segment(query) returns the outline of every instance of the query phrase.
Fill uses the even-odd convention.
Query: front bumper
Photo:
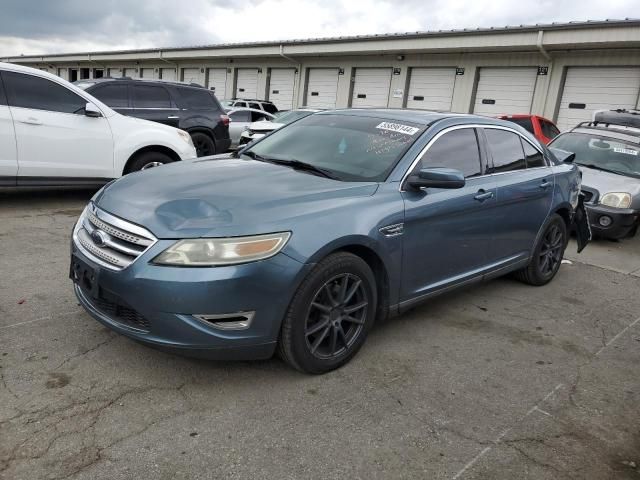
[[[602,237],[614,239],[620,239],[626,237],[640,222],[640,210],[614,208],[601,205],[591,205],[587,204],[585,205],[589,218],[591,228],[595,235]],[[611,224],[603,226],[601,222],[601,217],[609,217]]]
[[[74,284],[74,289],[79,302],[91,316],[114,331],[155,348],[201,358],[228,360],[245,360],[269,358],[274,354],[281,323],[293,294],[309,267],[281,253],[267,260],[242,265],[210,268],[193,268],[158,266],[148,262],[175,241],[160,240],[126,269],[118,271],[102,267],[83,254],[72,242],[72,254],[95,270],[98,287],[89,291]],[[222,315],[237,312],[255,312],[248,328],[235,330],[221,329],[206,321],[197,319],[194,315]]]

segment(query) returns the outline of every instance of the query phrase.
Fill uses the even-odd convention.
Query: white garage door
[[[526,68],[481,68],[473,112],[480,115],[488,115],[493,116],[501,114],[526,114],[531,113],[531,107],[537,76],[537,68],[524,67]]]
[[[388,107],[392,71],[391,68],[356,68],[351,106],[355,108],[362,107]]]
[[[123,76],[124,74],[124,69],[116,67],[112,67],[114,68],[108,68],[108,76],[112,77],[113,78],[118,78]]]
[[[624,68],[602,67],[595,68],[587,67],[568,68],[563,92],[558,113],[558,119],[557,124],[561,131],[575,127],[578,123],[592,120],[593,110],[621,108],[636,108],[640,89],[640,68],[635,67]]]
[[[141,76],[142,78],[151,79],[155,78],[156,73],[154,68],[141,68]]]
[[[208,83],[207,88],[213,90],[216,97],[220,100],[224,100],[226,97],[226,90],[227,72],[226,68],[210,68],[208,71]]]
[[[257,69],[241,68],[237,70],[236,97],[253,99],[257,98],[257,94],[258,74]]]
[[[167,81],[175,81],[177,80],[176,69],[172,68],[161,68],[160,71],[161,76],[160,78]]]
[[[183,81],[187,83],[194,83],[203,86],[205,85],[205,76],[204,69],[198,68],[183,68]]]
[[[59,68],[58,71],[58,76],[66,80],[68,80],[68,69],[66,68]]]
[[[337,68],[310,68],[308,72],[306,101],[305,105],[309,107],[333,109],[336,105],[339,75]]]
[[[450,111],[452,102],[455,80],[455,68],[412,68],[411,71],[406,108],[424,109],[429,110]]]
[[[272,69],[271,72],[270,83],[268,95],[268,99],[274,103],[279,110],[288,110],[293,108],[293,98],[295,79],[295,69],[286,69]]]
[[[132,78],[138,78],[139,74],[136,68],[127,68],[123,69],[123,76],[124,76]]]

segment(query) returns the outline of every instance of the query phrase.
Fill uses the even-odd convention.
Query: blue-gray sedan
[[[401,312],[434,295],[462,285],[514,272],[526,283],[542,286],[554,277],[560,265],[575,212],[579,210],[580,175],[575,165],[561,162],[529,134],[512,123],[476,116],[393,110],[343,110],[315,114],[288,125],[235,154],[185,161],[126,176],[100,189],[85,210],[73,230],[71,276],[79,302],[94,318],[121,334],[153,346],[190,355],[224,359],[258,359],[271,357],[276,350],[293,367],[312,373],[326,372],[348,362],[362,345],[374,322]]]

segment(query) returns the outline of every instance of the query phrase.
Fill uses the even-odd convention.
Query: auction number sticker
[[[638,156],[638,151],[630,149],[616,147],[615,149],[614,147],[614,152],[618,153],[622,153],[624,154]]]
[[[387,122],[383,122],[376,126],[377,130],[378,129],[386,130],[401,133],[408,135],[413,135],[419,131],[419,128],[413,127],[406,125],[394,123]]]

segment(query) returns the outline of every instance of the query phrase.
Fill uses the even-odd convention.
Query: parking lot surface
[[[356,358],[340,370],[321,376],[308,376],[289,369],[278,358],[265,362],[223,363],[192,360],[155,351],[111,332],[88,316],[77,304],[68,277],[70,228],[93,192],[82,191],[61,192],[0,192],[0,479],[122,479],[127,478],[184,479],[416,478],[427,479],[638,479],[640,470],[640,239],[594,243],[580,256],[571,251],[554,282],[542,288],[528,287],[510,279],[501,279],[433,300],[401,317],[377,326]]]

